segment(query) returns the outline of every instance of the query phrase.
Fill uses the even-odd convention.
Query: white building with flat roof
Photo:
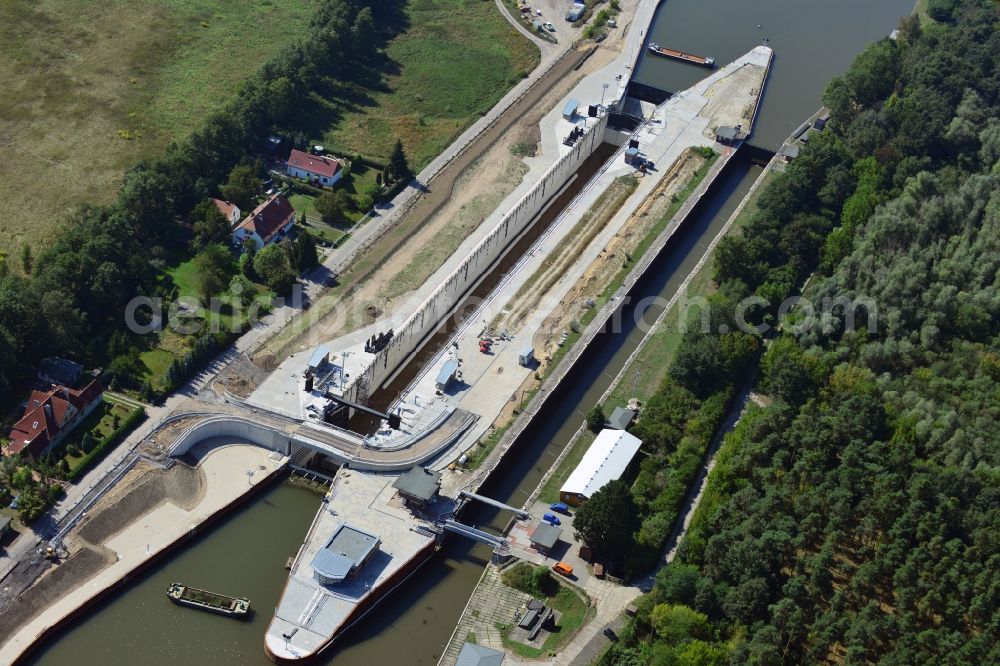
[[[560,489],[560,498],[563,502],[576,506],[584,502],[610,481],[621,478],[641,446],[642,441],[624,430],[604,429],[598,435],[578,465]]]

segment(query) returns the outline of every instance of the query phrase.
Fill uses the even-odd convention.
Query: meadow
[[[183,138],[214,110],[222,106],[244,80],[279,49],[304,31],[315,6],[314,0],[232,0],[222,3],[210,0],[108,0],[98,3],[69,0],[6,0],[0,4],[0,78],[6,86],[0,104],[0,252],[9,251],[19,268],[20,248],[27,243],[36,251],[45,245],[73,206],[111,202],[124,171],[148,155],[159,154],[170,141]]]
[[[539,48],[520,35],[505,19],[495,3],[478,0],[410,0],[405,9],[406,26],[387,46],[387,73],[378,87],[346,86],[322,97],[315,96],[308,112],[314,123],[312,131],[323,139],[324,145],[346,155],[360,154],[378,161],[386,161],[397,138],[402,140],[414,171],[418,171],[448,146],[470,124],[489,110],[505,93],[539,64]]]

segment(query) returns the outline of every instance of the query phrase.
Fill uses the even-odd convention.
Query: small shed
[[[2,539],[10,529],[11,522],[11,518],[4,515],[0,515],[0,539]]]
[[[799,146],[794,144],[785,144],[779,151],[779,156],[782,157],[785,162],[789,162],[798,157],[800,150]]]
[[[519,355],[519,366],[531,368],[534,363],[534,349],[530,345],[522,350]]]
[[[329,359],[330,349],[325,346],[320,346],[315,349],[308,362],[308,368],[311,372],[316,373],[325,366]]]
[[[456,662],[456,666],[501,666],[505,657],[504,653],[490,648],[466,641],[463,645]]]
[[[537,32],[543,32],[544,29],[541,21],[535,18],[532,22],[533,29]]]
[[[450,359],[445,362],[436,379],[435,384],[436,388],[442,391],[447,390],[450,385],[456,376],[459,365],[457,359]]]
[[[637,414],[635,410],[626,409],[619,406],[614,408],[610,416],[607,420],[607,427],[616,430],[626,430],[635,418]]]
[[[572,120],[575,116],[580,103],[575,99],[570,99],[565,105],[563,111],[563,118],[567,120]]]
[[[408,501],[421,506],[433,500],[440,488],[442,472],[429,470],[424,467],[417,466],[412,468],[404,474],[397,478],[392,487],[397,490],[402,497]]]
[[[638,147],[633,147],[629,146],[624,153],[624,157],[626,164],[633,164],[637,161],[638,157],[639,151]]]
[[[813,128],[819,131],[823,130],[830,116],[830,112],[825,112],[815,119],[813,123]]]
[[[738,128],[729,126],[720,126],[716,131],[716,140],[724,145],[734,145],[739,139],[740,133]]]
[[[533,546],[541,552],[548,553],[558,542],[561,535],[562,529],[545,522],[539,522],[532,533],[530,539]]]

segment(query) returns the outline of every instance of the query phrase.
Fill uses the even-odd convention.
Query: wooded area
[[[805,311],[798,309],[769,338],[757,388],[774,402],[751,408],[723,445],[706,493],[676,562],[661,570],[651,593],[642,598],[637,617],[603,659],[606,664],[800,664],[804,663],[963,664],[1000,663],[998,604],[1000,600],[1000,429],[1000,115],[1000,13],[995,2],[936,3],[938,23],[922,25],[915,16],[903,20],[897,40],[883,39],[861,54],[847,73],[831,82],[824,96],[832,120],[759,198],[758,211],[742,235],[724,239],[716,255],[717,306],[755,294],[767,301],[747,318],[776,325],[776,306],[810,279],[803,295],[812,303],[841,297],[875,304],[849,312],[838,306],[797,330]],[[685,390],[664,386],[671,416],[663,419],[654,451],[680,447],[686,429],[699,405],[735,382],[732,361],[725,335],[688,334],[670,375]],[[677,472],[654,454],[631,492],[639,500]]]

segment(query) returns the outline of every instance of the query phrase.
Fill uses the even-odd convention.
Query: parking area
[[[531,519],[518,520],[507,536],[513,555],[537,564],[543,564],[550,567],[560,561],[570,565],[573,569],[573,575],[568,577],[579,586],[586,586],[587,581],[593,577],[591,566],[580,557],[579,550],[580,544],[574,538],[573,527],[574,509],[570,506],[567,512],[555,512],[545,502],[535,502],[530,509]],[[543,552],[532,544],[532,537],[537,526],[546,513],[554,514],[558,519],[561,532],[558,542],[547,552]]]

